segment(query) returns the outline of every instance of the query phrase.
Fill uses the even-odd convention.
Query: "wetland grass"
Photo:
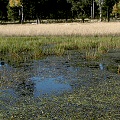
[[[5,59],[11,61],[24,61],[32,59],[39,59],[42,57],[50,55],[64,55],[67,50],[77,50],[81,52],[84,52],[87,59],[98,59],[101,55],[110,51],[110,50],[119,49],[120,47],[120,37],[88,37],[72,36],[74,37],[68,36],[60,36],[62,37],[56,36],[42,36],[40,37],[0,37],[0,53],[1,59]]]

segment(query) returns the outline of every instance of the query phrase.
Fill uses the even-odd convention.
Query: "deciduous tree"
[[[112,13],[114,14],[116,18],[117,18],[117,17],[120,13],[120,0],[117,4],[116,2],[115,5],[113,7]]]

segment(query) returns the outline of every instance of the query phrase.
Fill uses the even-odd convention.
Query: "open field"
[[[21,24],[13,25],[0,25],[0,36],[31,36],[48,35],[73,35],[90,36],[107,36],[111,35],[113,36],[118,35],[116,36],[120,35],[120,22],[112,22],[108,23],[104,22],[101,23],[99,22],[95,23],[66,23],[42,24],[37,25],[35,24],[29,24],[19,25]]]

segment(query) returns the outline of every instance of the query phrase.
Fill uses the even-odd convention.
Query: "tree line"
[[[33,0],[0,0],[0,20],[3,21],[3,20],[10,21],[18,21],[21,23],[28,20],[35,20],[36,18],[37,23],[41,22],[42,19],[56,19],[54,20],[65,19],[66,21],[69,19],[73,20],[71,19],[79,18],[83,20],[83,23],[85,18],[89,18],[93,19],[95,18],[100,19],[101,22],[104,19],[108,19],[106,20],[110,21],[110,17],[114,17],[116,18],[119,16],[120,12],[120,0]]]

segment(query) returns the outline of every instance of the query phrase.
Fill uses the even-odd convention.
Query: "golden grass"
[[[102,22],[103,23],[98,22],[100,23],[62,23],[46,24],[32,25],[34,24],[14,25],[0,25],[0,36],[32,36],[49,35],[73,35],[90,36],[107,36],[112,35],[112,36],[116,35],[120,35],[120,22],[112,22],[108,23]]]

